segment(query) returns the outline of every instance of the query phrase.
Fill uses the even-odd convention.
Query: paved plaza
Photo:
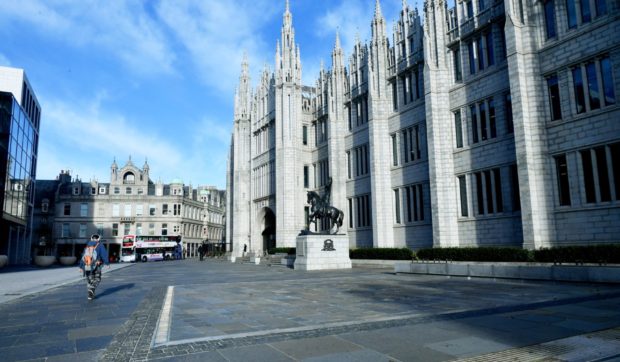
[[[242,264],[210,259],[116,265],[106,271],[96,299],[86,300],[86,289],[75,268],[31,269],[4,269],[0,274],[0,356],[3,361],[138,361],[147,360],[180,361],[446,361],[462,359],[482,361],[511,360],[620,361],[620,285],[562,283],[395,274],[389,269],[355,268],[351,270],[303,272],[277,266]]]

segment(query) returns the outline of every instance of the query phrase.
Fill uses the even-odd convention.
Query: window
[[[153,223],[149,223],[149,233],[147,234],[151,235],[155,235],[155,224]]]
[[[305,124],[302,128],[302,139],[303,145],[307,145],[308,143],[308,132],[307,127]]]
[[[474,16],[473,8],[473,4],[471,0],[467,0],[465,3],[466,14],[466,18],[470,18]]]
[[[79,195],[80,191],[79,187],[73,187],[73,195]]]
[[[143,216],[143,206],[142,204],[138,204],[137,206],[136,204],[136,216]]]
[[[477,202],[478,206],[478,213],[479,215],[503,212],[503,201],[501,183],[501,176],[499,168],[496,168],[475,173]]]
[[[454,68],[455,82],[459,82],[462,81],[461,61],[460,56],[460,49],[458,48],[453,51],[453,64]]]
[[[483,141],[488,139],[487,120],[486,103],[482,102],[478,105],[480,117],[480,128],[481,138]]]
[[[615,104],[615,95],[612,74],[612,67],[608,55],[602,58],[590,61],[582,65],[575,66],[571,71],[573,80],[574,98],[577,114]],[[584,84],[584,73],[586,80],[587,84]],[[587,98],[586,95],[586,86],[587,88]]]
[[[113,204],[112,207],[112,215],[113,217],[117,217],[120,216],[120,205],[118,204]]]
[[[144,191],[143,188],[139,188],[138,187],[137,192],[139,195],[143,194]]]
[[[461,211],[461,216],[465,217],[469,216],[468,208],[467,189],[466,176],[463,175],[458,177],[459,185],[460,201]]]
[[[67,216],[71,215],[71,204],[69,203],[65,203],[64,206],[64,210],[63,215]]]
[[[70,224],[68,223],[64,223],[62,224],[61,237],[70,237]]]
[[[112,226],[112,236],[118,236],[118,225],[120,224],[116,223],[113,223]]]
[[[478,38],[475,43],[476,43],[476,55],[478,59],[478,70],[480,71],[484,70],[485,66],[483,53],[483,49],[482,38]]]
[[[577,17],[575,4],[575,0],[566,0],[567,15],[568,25],[569,28],[575,28],[577,25]]]
[[[114,194],[120,194],[120,188],[118,187],[114,187]]]
[[[97,230],[97,234],[101,236],[103,236],[104,232],[104,227],[103,223],[97,223],[96,228]]]
[[[399,189],[394,189],[394,195],[395,215],[395,222],[396,224],[400,224],[401,222],[400,209],[400,198]]]
[[[545,22],[546,38],[548,39],[556,37],[555,13],[554,0],[544,0],[544,16]]]
[[[583,182],[585,190],[586,203],[606,202],[612,200],[612,190],[614,190],[616,200],[620,200],[620,196],[618,193],[618,183],[620,183],[620,177],[618,169],[620,165],[618,165],[619,160],[618,147],[619,143],[607,146],[602,146],[591,149],[581,150],[580,153],[582,163],[583,175]],[[611,164],[611,169],[607,166]]]
[[[458,148],[462,148],[463,146],[462,124],[461,119],[461,112],[459,109],[458,111],[454,113],[455,131],[456,143],[456,147]]]
[[[353,228],[353,199],[349,198],[348,199],[348,204],[349,218],[348,216],[349,224],[349,228]]]
[[[510,165],[511,181],[511,186],[512,208],[513,211],[517,211],[521,210],[520,197],[520,193],[518,177],[518,169],[516,164]]]
[[[168,204],[162,204],[162,215],[168,215]]]
[[[592,62],[588,62],[585,67],[586,71],[586,76],[588,84],[588,90],[590,109],[592,110],[600,108],[599,89],[597,78],[596,65]]]
[[[396,134],[392,134],[391,136],[392,146],[392,152],[393,166],[398,166],[398,149],[397,136]]]
[[[309,188],[309,168],[306,164],[303,169],[304,179],[304,188]]]
[[[477,116],[476,105],[471,105],[470,107],[470,111],[472,127],[473,139],[473,143],[477,143],[479,142],[478,123]]]
[[[125,204],[124,207],[124,216],[126,217],[130,217],[132,214],[132,205],[130,204]]]
[[[151,216],[155,216],[156,212],[156,208],[155,205],[149,205],[149,215]]]
[[[615,104],[615,97],[613,80],[612,75],[612,69],[609,57],[605,57],[600,60],[601,71],[602,79],[602,86],[604,94],[603,96],[604,102],[606,106]]]
[[[557,183],[559,200],[559,204],[562,206],[566,206],[571,205],[569,182],[568,171],[567,166],[566,155],[563,154],[555,157],[557,179]]]
[[[405,192],[406,210],[406,218],[407,222],[415,222],[424,220],[424,205],[423,186],[424,185],[420,184],[409,186],[404,188]]]
[[[174,225],[173,228],[173,233],[178,234],[180,230],[180,227],[178,225]]]
[[[173,215],[177,216],[181,215],[181,204],[174,204],[173,207]]]
[[[575,99],[576,110],[577,114],[585,112],[585,101],[583,81],[581,67],[577,67],[572,69],[573,82]]]
[[[49,211],[49,200],[47,199],[43,199],[41,206],[41,212],[46,213]]]
[[[91,189],[90,194],[92,195],[96,195],[97,189],[95,187],[91,187]]]
[[[136,235],[142,235],[143,233],[142,227],[142,223],[136,223]]]
[[[493,36],[492,32],[488,32],[485,36],[486,44],[486,51],[488,66],[494,65],[494,51],[493,40]]]
[[[132,188],[130,187],[126,187],[126,192],[124,193],[128,194],[132,194]]]
[[[590,0],[579,0],[581,13],[581,19],[582,23],[585,23],[590,22],[592,17],[591,13],[590,4]]]
[[[550,106],[551,114],[551,120],[558,120],[562,118],[561,109],[560,95],[559,90],[558,79],[556,75],[554,75],[547,78],[547,85],[549,97]]]
[[[168,235],[168,227],[167,223],[162,223],[161,231],[161,235]]]
[[[497,136],[496,122],[495,109],[494,101],[492,98],[487,100],[488,106],[489,123],[490,135],[491,138],[496,138]]]
[[[123,235],[128,235],[132,232],[130,232],[131,224],[127,223],[125,223],[123,229],[124,229],[123,231]]]
[[[347,173],[348,179],[351,179],[352,175],[352,169],[351,171],[352,166],[351,162],[351,152],[349,151],[346,152],[347,160]]]
[[[396,81],[395,79],[392,83],[392,95],[393,105],[393,109],[395,112],[398,108],[398,101],[397,86]]]
[[[511,94],[507,92],[504,96],[504,108],[506,125],[506,129],[507,133],[514,133],[513,114],[511,98]]]
[[[88,204],[86,203],[81,203],[80,206],[80,215],[81,217],[85,217],[88,216]]]
[[[485,7],[485,4],[484,0],[478,0],[478,10],[479,14]]]
[[[595,7],[597,16],[599,16],[603,15],[607,13],[606,0],[595,0]]]
[[[105,194],[106,190],[106,188],[104,187],[100,187],[99,190],[99,194]]]
[[[476,73],[476,66],[475,61],[474,46],[473,41],[468,42],[468,52],[469,62],[470,74],[472,75]]]

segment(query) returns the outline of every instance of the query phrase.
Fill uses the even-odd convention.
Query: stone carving
[[[333,240],[329,239],[326,239],[324,242],[324,246],[322,250],[321,248],[321,251],[335,251],[334,244]]]
[[[328,230],[318,233],[321,234],[331,234],[335,225],[335,230],[332,234],[337,234],[343,223],[344,213],[340,210],[330,205],[329,203],[332,179],[330,177],[326,186],[326,192],[323,198],[314,191],[308,191],[307,196],[307,202],[311,205],[308,217],[307,228],[301,233],[308,234],[312,234],[309,230],[310,224],[314,222],[316,224],[317,220],[327,218],[330,220],[332,227]]]

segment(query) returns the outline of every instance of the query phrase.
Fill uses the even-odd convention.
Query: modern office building
[[[301,84],[300,46],[296,44],[291,11],[287,0],[280,39],[276,44],[274,71],[265,70],[253,91],[246,60],[243,64],[236,97],[228,176],[227,235],[238,255],[245,244],[254,252],[274,246],[294,246],[299,230],[305,228],[308,206],[305,193],[312,190],[323,194],[331,177],[331,203],[345,212],[345,224],[351,247],[376,247],[511,246],[528,248],[620,242],[620,108],[618,102],[620,79],[620,51],[617,34],[620,27],[620,2],[609,0],[542,0],[457,0],[450,9],[446,0],[424,0],[424,16],[405,2],[391,33],[387,31],[379,0],[370,23],[372,34],[369,43],[356,42],[346,63],[337,33],[330,68],[322,70],[313,86]]]
[[[202,186],[195,188],[186,185],[179,179],[175,179],[167,185],[160,181],[154,182],[150,179],[150,167],[146,161],[141,168],[135,166],[130,158],[123,167],[119,167],[115,160],[110,167],[110,182],[100,182],[96,180],[85,182],[65,171],[61,171],[56,180],[39,180],[35,205],[35,240],[51,241],[54,255],[79,255],[92,234],[100,234],[111,255],[119,256],[123,235],[181,235],[184,248],[189,256],[195,256],[199,245],[204,241],[224,243],[224,208],[225,193],[211,186]]]
[[[0,254],[7,255],[10,264],[29,264],[31,257],[31,244],[32,218],[35,184],[41,108],[34,92],[23,69],[12,68],[0,66],[0,191],[0,205],[2,205],[2,215],[0,219]]]

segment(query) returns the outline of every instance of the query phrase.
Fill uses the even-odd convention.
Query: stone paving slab
[[[63,285],[0,304],[0,315],[6,320],[0,327],[0,355],[3,361],[42,360],[144,361],[151,360],[174,361],[349,361],[445,361],[516,349],[620,326],[620,286],[456,278],[414,275],[395,275],[384,270],[367,268],[344,271],[301,272],[288,269],[210,261],[204,262],[186,260],[162,263],[142,263],[105,275],[96,300],[86,301],[83,281]],[[170,336],[167,343],[154,343],[154,337],[161,320],[169,287],[174,290],[170,312]],[[586,338],[575,344],[584,351],[590,348]],[[600,339],[609,357],[613,343]],[[576,355],[566,354],[568,360],[579,360]]]

